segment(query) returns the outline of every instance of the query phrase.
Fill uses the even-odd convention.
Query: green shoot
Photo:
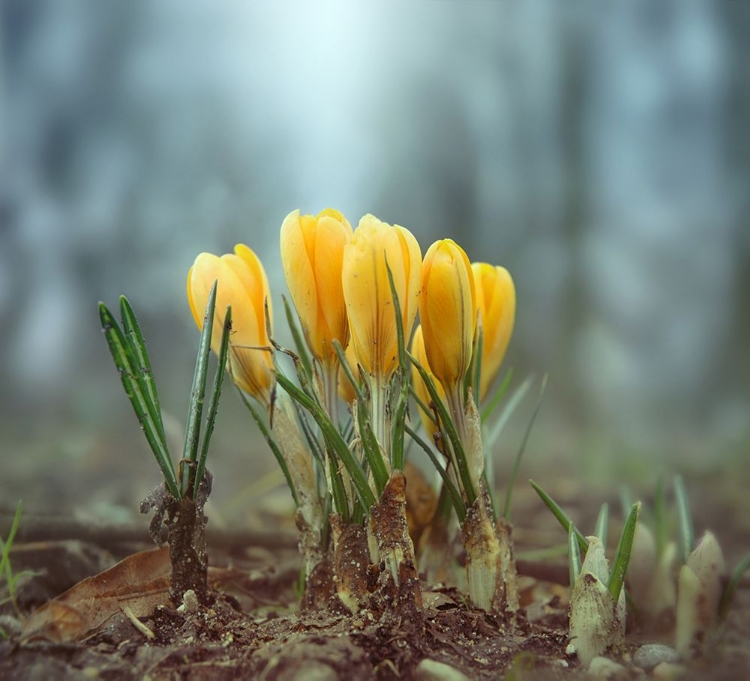
[[[597,518],[594,534],[600,539],[602,546],[606,548],[607,542],[607,535],[609,512],[609,507],[607,503],[603,503]]]
[[[637,502],[632,508],[628,516],[620,538],[612,569],[610,573],[608,588],[616,604],[617,603],[624,583],[632,549],[638,517],[640,513],[641,503]]]
[[[533,375],[525,379],[513,392],[508,401],[500,413],[499,417],[493,426],[485,440],[485,447],[487,451],[491,450],[513,414],[533,384],[534,380]],[[481,421],[484,423],[484,416]]]
[[[588,548],[588,541],[583,535],[575,526],[558,504],[540,487],[533,481],[533,480],[529,480],[530,484],[550,510],[566,532],[570,532],[572,527],[582,553],[585,554]]]
[[[536,405],[529,422],[522,441],[515,459],[514,464],[507,487],[504,511],[504,519],[510,520],[510,509],[512,492],[523,455],[536,418],[538,414],[546,388],[547,380],[547,373],[542,380],[539,394]]]
[[[683,565],[691,553],[695,545],[695,537],[693,523],[686,490],[683,480],[681,476],[675,476],[674,483],[675,500],[677,508],[679,532],[679,546]]]
[[[215,281],[209,296],[201,333],[190,397],[183,455],[183,460],[193,464],[197,461],[200,435],[201,422],[207,377],[215,310],[217,285]],[[194,473],[191,469],[193,465],[184,465],[182,469],[180,498],[188,494]]]
[[[138,380],[143,368],[150,365],[145,345],[141,343],[143,337],[134,331],[126,338],[120,326],[104,303],[99,302],[100,321],[112,357],[120,376],[123,387],[132,405],[148,443],[162,472],[165,483],[173,497],[180,499],[180,492],[173,464],[167,446],[160,415],[156,417],[156,406],[152,401],[148,387],[143,380]],[[144,365],[136,365],[135,356],[142,356],[146,358]],[[136,349],[130,343],[140,344]],[[130,307],[120,304],[123,309]]]

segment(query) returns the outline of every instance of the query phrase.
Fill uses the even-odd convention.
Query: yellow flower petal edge
[[[516,295],[514,283],[510,274],[505,268],[481,262],[472,263],[477,295],[477,308],[482,331],[482,370],[480,390],[480,399],[483,399],[499,370],[504,358],[513,332],[516,308]]]
[[[385,383],[390,379],[398,364],[397,331],[393,304],[386,266],[386,260],[391,270],[400,306],[405,340],[409,339],[418,308],[421,285],[421,251],[415,237],[404,227],[387,224],[368,214],[363,217],[354,233],[352,242],[345,247],[342,276],[344,298],[346,302],[351,338],[359,363],[367,374]]]
[[[233,254],[219,256],[202,252],[196,259],[187,276],[187,297],[190,308],[198,327],[202,328],[205,309],[210,291],[214,281],[218,281],[215,319],[211,342],[213,352],[219,352],[224,315],[227,306],[232,305],[232,333],[230,339],[229,366],[230,374],[237,385],[268,407],[275,381],[271,351],[258,349],[270,346],[265,320],[265,305],[267,300],[270,319],[272,311],[270,291],[265,271],[256,254],[248,247],[240,244],[235,247]]]
[[[299,210],[292,211],[284,220],[281,228],[280,243],[282,265],[291,297],[298,314],[307,343],[313,355],[322,362],[335,362],[336,355],[332,342],[336,338],[343,347],[347,346],[349,334],[346,306],[344,301],[341,277],[344,249],[352,240],[352,228],[342,214],[332,209],[326,209],[316,216],[300,214]]]
[[[464,250],[450,238],[434,242],[426,253],[422,269],[422,296],[420,302],[420,318],[423,330],[426,355],[433,373],[443,385],[447,393],[452,392],[462,382],[471,360],[473,339],[476,320],[476,294],[473,271]]]

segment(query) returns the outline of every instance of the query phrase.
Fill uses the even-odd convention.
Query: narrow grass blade
[[[635,532],[636,527],[641,507],[641,503],[637,502],[632,508],[628,516],[621,534],[611,572],[609,581],[608,588],[616,604],[617,603],[625,580],[627,569],[631,555]]]
[[[283,474],[292,496],[296,507],[300,506],[296,489],[292,480],[287,464],[279,447],[258,411],[247,398],[241,389],[237,386],[237,390],[244,405],[247,408],[269,446]]]
[[[750,552],[742,560],[734,571],[726,587],[723,592],[719,608],[719,616],[721,621],[725,620],[727,616],[733,600],[735,593],[741,582],[745,573],[750,567]]]
[[[468,468],[465,453],[456,428],[448,411],[440,398],[434,383],[432,379],[416,358],[412,354],[407,353],[408,358],[416,368],[425,384],[439,415],[444,430],[452,446],[455,458],[455,464],[459,475],[468,506],[472,505],[477,497]]]
[[[298,419],[307,443],[315,460],[319,466],[324,470],[326,465],[325,453],[310,425],[303,409],[295,402],[294,403]]]
[[[568,548],[569,570],[569,581],[571,590],[579,579],[582,567],[582,560],[575,527],[571,522],[568,533]]]
[[[299,327],[298,318],[293,309],[286,296],[282,295],[282,299],[285,311],[286,319],[292,335],[297,353],[304,370],[309,377],[313,377],[313,372],[312,361],[305,341],[302,333]]]
[[[277,370],[276,374],[277,382],[296,401],[309,412],[318,425],[328,448],[330,455],[337,457],[346,469],[352,481],[355,491],[367,510],[375,503],[375,497],[367,482],[363,469],[359,462],[349,449],[347,444],[331,421],[323,408],[313,399],[281,372]]]
[[[443,487],[450,499],[459,521],[462,524],[465,519],[466,511],[460,493],[451,479],[449,474],[438,459],[432,448],[410,427],[406,425],[405,430],[419,447],[420,446],[430,459],[431,462],[438,472],[443,482]]]
[[[143,393],[150,403],[151,407],[151,414],[157,426],[162,442],[166,442],[166,437],[162,419],[162,415],[153,372],[145,341],[135,314],[131,305],[125,296],[120,297],[120,310],[123,332],[132,354],[134,365],[137,370],[136,375]]]
[[[499,417],[487,436],[485,443],[485,451],[491,451],[498,439],[501,433],[535,381],[533,376],[529,376],[514,390],[509,399],[500,413]]]
[[[217,290],[217,282],[215,281],[208,298],[199,345],[189,403],[185,441],[183,452],[183,459],[193,463],[197,462],[202,416],[206,385],[215,309]],[[188,493],[195,474],[195,468],[189,464],[182,467],[181,492],[183,496]]]
[[[609,514],[609,507],[607,503],[603,503],[597,518],[594,534],[600,539],[602,545],[606,550],[607,542],[607,537]]]
[[[695,537],[691,511],[685,486],[681,476],[676,476],[674,480],[674,485],[675,501],[677,509],[679,538],[679,547],[683,565],[695,547]]]
[[[341,514],[345,521],[350,520],[349,509],[349,504],[342,476],[338,466],[338,461],[333,457],[329,457],[328,461],[334,507],[337,512]]]
[[[227,306],[223,327],[220,350],[217,367],[208,406],[207,418],[193,485],[193,498],[197,499],[199,488],[205,471],[210,442],[213,432],[224,378],[226,371],[229,342],[232,326],[232,315],[231,306]]]
[[[149,445],[156,459],[170,493],[177,499],[181,498],[173,463],[165,442],[161,437],[159,428],[148,407],[148,399],[143,393],[136,377],[137,369],[133,364],[129,355],[127,342],[118,323],[104,303],[99,302],[100,323],[115,365],[119,373],[123,387],[137,417]]]
[[[515,483],[522,458],[535,421],[539,411],[546,388],[548,375],[545,374],[542,380],[538,398],[535,407],[516,456],[510,478],[507,486],[504,510],[504,518],[510,521],[510,510],[513,487]]]
[[[5,573],[10,587],[12,580],[12,572],[10,569],[9,555],[19,526],[22,513],[22,500],[19,500],[9,532],[8,536],[4,542],[0,536],[0,548],[1,552],[0,559],[0,579]]]
[[[588,548],[588,542],[581,532],[575,526],[565,513],[555,501],[540,487],[532,480],[528,480],[532,487],[537,493],[553,514],[566,532],[570,532],[570,528],[573,527],[581,552],[585,555]]]
[[[510,368],[506,373],[502,382],[498,389],[493,396],[491,400],[481,412],[481,421],[484,423],[491,415],[500,403],[506,392],[511,382],[513,375],[513,368]]]

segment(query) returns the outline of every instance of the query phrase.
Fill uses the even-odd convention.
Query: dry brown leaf
[[[122,607],[127,605],[136,617],[148,616],[158,604],[167,604],[171,570],[168,549],[162,548],[140,552],[126,558],[108,570],[83,580],[30,615],[24,623],[22,633],[24,638],[44,638],[57,642],[67,642],[77,640],[100,627],[114,615],[120,612]]]

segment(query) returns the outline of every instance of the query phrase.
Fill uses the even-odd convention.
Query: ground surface
[[[567,655],[567,570],[564,559],[540,559],[533,551],[564,543],[564,534],[530,491],[520,485],[513,504],[524,614],[511,626],[468,606],[464,595],[456,589],[424,585],[424,609],[418,613],[374,607],[353,615],[331,611],[299,612],[295,588],[299,567],[293,524],[288,516],[259,512],[251,532],[212,531],[209,535],[211,564],[217,568],[211,579],[220,593],[212,607],[202,607],[189,603],[180,613],[155,590],[155,602],[164,601],[142,617],[129,616],[120,609],[77,642],[56,642],[37,637],[23,638],[17,629],[25,615],[82,579],[109,567],[122,558],[149,547],[145,522],[140,525],[99,526],[89,521],[26,515],[12,555],[14,570],[32,569],[36,576],[23,582],[17,594],[21,617],[7,604],[0,624],[11,637],[0,643],[0,679],[224,679],[247,678],[290,680],[441,678],[425,659],[445,664],[472,679],[571,679],[587,677],[575,658]],[[743,486],[717,478],[688,482],[694,494],[698,529],[715,528],[732,567],[748,548],[748,502]],[[689,671],[688,679],[750,679],[750,589],[742,586],[721,644]],[[584,527],[592,526],[601,499],[584,499],[575,485],[558,480],[551,489]],[[627,666],[623,678],[647,678],[647,673],[631,663],[633,653],[641,644],[656,641],[630,626],[627,648],[610,656]],[[0,534],[7,536],[7,518],[3,519]]]

